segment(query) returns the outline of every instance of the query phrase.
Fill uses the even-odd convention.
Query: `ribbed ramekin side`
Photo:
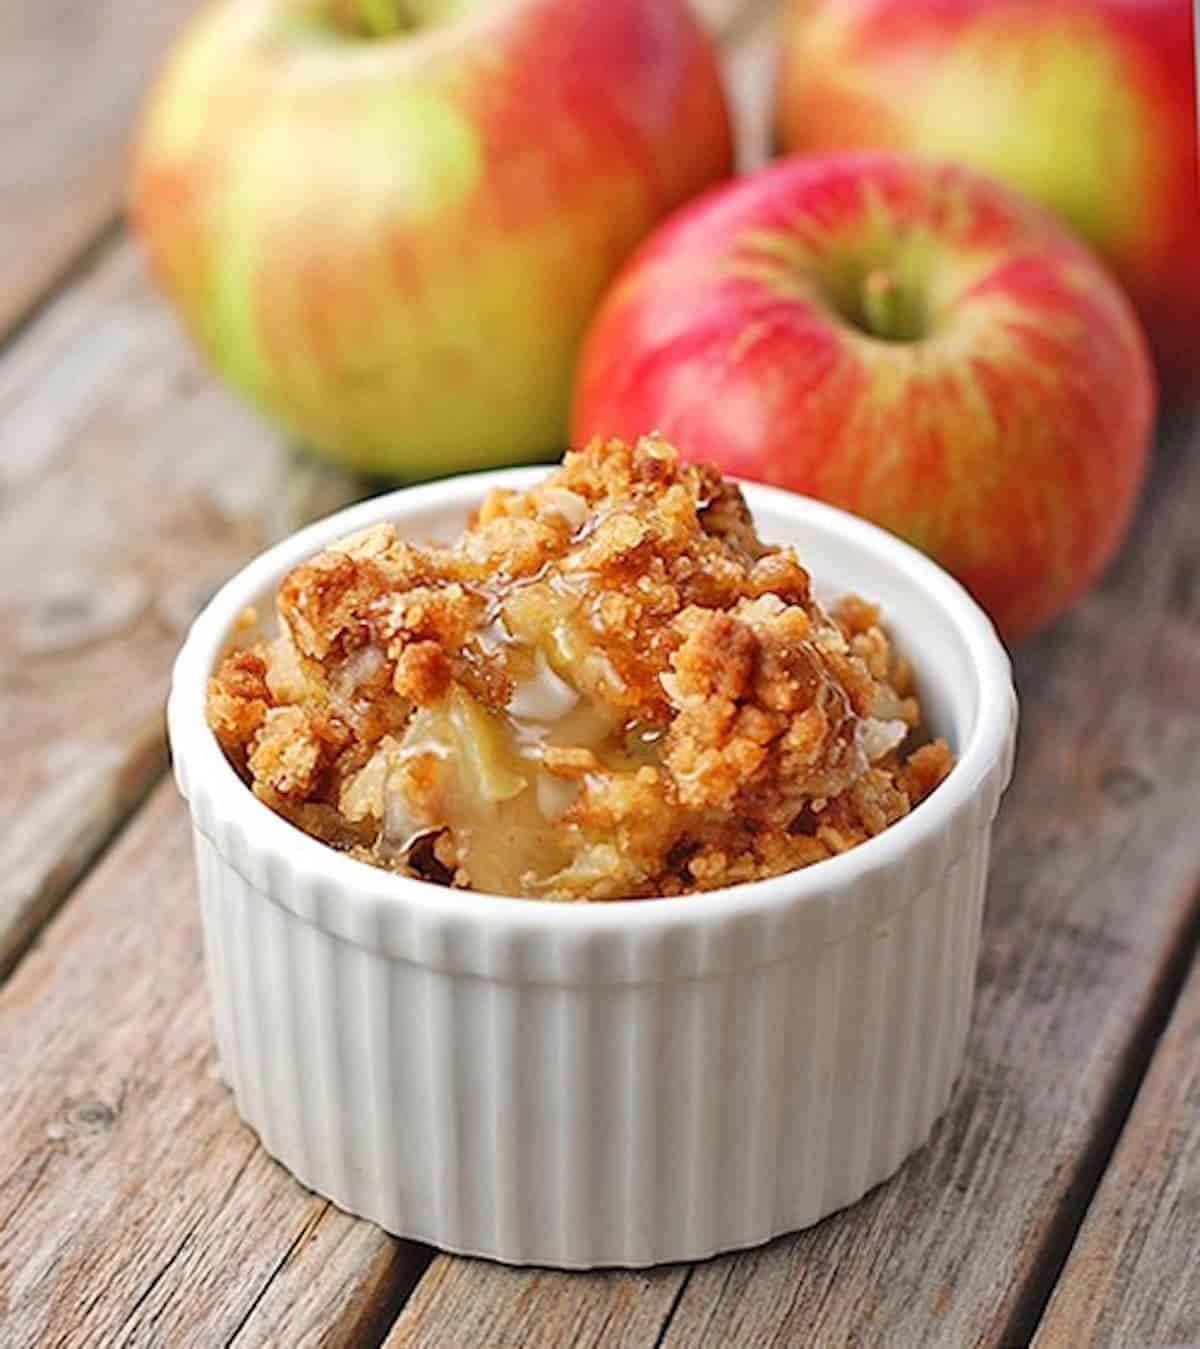
[[[372,1118],[364,1069],[369,1053],[369,1030],[360,1014],[362,966],[374,957],[348,946],[300,919],[253,887],[205,835],[197,831],[195,838],[212,1006],[223,1073],[232,1087],[239,1111],[270,1153],[283,1161],[303,1182],[355,1210],[366,1196],[365,1181],[372,1171],[365,1131]]]
[[[924,1142],[947,1103],[961,1066],[970,1019],[974,969],[962,967],[976,958],[986,851],[986,824],[982,836],[966,841],[965,851],[936,884],[920,890],[885,922],[829,949],[808,973],[809,981],[791,988],[787,1041],[789,1062],[779,1066],[783,1104],[774,1231],[805,1226],[852,1202],[893,1173],[903,1160]]]
[[[488,996],[485,1024],[475,1022],[470,994],[461,1003],[453,1035],[442,1044],[475,1088],[455,1096],[462,1113],[452,1128],[460,1165],[487,1179],[468,1204],[462,1184],[449,1187],[458,1205],[454,1222],[438,1224],[442,1243],[519,1261],[562,1265],[641,1264],[703,1256],[813,1223],[884,1180],[928,1135],[961,1069],[973,978],[961,965],[975,957],[987,838],[972,840],[938,885],[918,890],[882,925],[803,957],[709,978],[634,985],[494,985]]]
[[[813,1223],[883,1180],[926,1138],[958,1074],[967,1032],[986,864],[987,824],[934,887],[898,872],[890,884],[913,887],[882,923],[788,959],[708,977],[620,984],[503,982],[426,967],[345,942],[253,886],[201,835],[197,840],[214,1013],[223,1064],[243,1114],[267,1147],[307,1185],[400,1235],[519,1263],[638,1265],[704,1256]],[[747,926],[746,953],[757,949],[758,936]]]
[[[963,944],[956,969],[958,982],[958,1009],[955,1020],[959,1033],[952,1052],[955,1076],[960,1073],[967,1050],[972,1022],[984,909],[988,883],[992,830],[990,821],[980,832],[972,856],[972,869],[967,884],[966,896],[967,908],[963,924]]]
[[[218,1065],[223,1079],[232,1089],[235,1058],[229,1012],[232,999],[227,992],[228,968],[224,948],[224,934],[220,893],[222,859],[209,841],[199,830],[193,829],[193,847],[201,907],[202,929],[210,1013],[217,1045]]]

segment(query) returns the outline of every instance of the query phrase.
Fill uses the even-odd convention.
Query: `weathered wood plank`
[[[443,1349],[447,1346],[485,1345],[492,1349],[555,1349],[566,1344],[576,1349],[632,1348],[653,1345],[689,1272],[686,1266],[666,1266],[644,1272],[567,1273],[541,1269],[525,1270],[479,1261],[440,1256],[433,1263],[402,1310],[383,1349]]]
[[[4,724],[5,770],[0,785],[0,976],[8,969],[96,850],[165,765],[162,704],[170,662],[193,611],[213,587],[264,543],[363,490],[347,477],[309,464],[295,470],[278,438],[246,415],[200,370],[161,303],[149,293],[131,246],[122,242],[108,252],[11,345],[0,364],[0,626],[0,723]]]
[[[0,992],[0,1321],[5,1344],[79,1345],[120,1344],[358,1344],[387,1324],[403,1291],[425,1262],[423,1253],[341,1213],[300,1186],[266,1155],[239,1121],[230,1094],[217,1075],[203,976],[201,938],[185,810],[169,784],[163,784]]]
[[[1041,1282],[1070,1238],[1122,1113],[1127,1082],[1150,1052],[1166,972],[1177,959],[1194,920],[1200,856],[1193,815],[1200,783],[1200,551],[1192,504],[1200,493],[1200,416],[1179,420],[1164,442],[1134,537],[1108,581],[1052,633],[1020,652],[1017,669],[1024,700],[1023,744],[1016,778],[1000,820],[986,917],[978,1004],[966,1078],[930,1145],[863,1203],[806,1233],[757,1250],[695,1266],[675,1302],[678,1271],[651,1277],[640,1310],[668,1346],[707,1343],[1003,1345],[1026,1342],[1046,1291]],[[496,1271],[475,1262],[438,1258],[398,1322],[391,1344],[451,1344],[457,1325],[486,1327],[490,1341],[517,1343],[527,1331],[531,1303],[554,1327],[620,1324],[630,1276],[593,1276],[581,1281],[534,1271]]]
[[[119,208],[126,168],[127,144],[135,113],[162,52],[198,0],[109,0],[81,5],[74,0],[8,0],[0,10],[0,164],[0,337],[11,328],[113,219]]]
[[[1200,1175],[1200,965],[1196,963],[1153,1060],[1119,1144],[1057,1286],[1035,1340],[1036,1349],[1071,1349],[1078,1345],[1194,1344],[1200,1342],[1200,1199],[1197,1180]]]

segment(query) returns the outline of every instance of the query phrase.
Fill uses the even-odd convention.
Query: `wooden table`
[[[640,1273],[557,1274],[451,1258],[389,1237],[305,1191],[257,1147],[215,1072],[186,816],[167,776],[162,704],[169,662],[195,609],[215,583],[269,540],[362,489],[334,472],[295,460],[203,373],[147,284],[117,215],[127,132],[140,88],[190,0],[10,0],[0,21],[0,678],[0,1340],[2,1345],[758,1345],[1123,1345],[1200,1341],[1200,906],[1200,415],[1179,411],[1166,419],[1138,525],[1117,567],[1069,619],[1016,654],[1025,721],[1017,775],[999,824],[968,1072],[929,1146],[861,1204],[812,1230],[733,1257]],[[722,28],[746,164],[763,157],[772,4],[705,3]]]

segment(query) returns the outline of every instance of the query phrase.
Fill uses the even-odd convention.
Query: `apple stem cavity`
[[[358,38],[383,39],[416,32],[441,24],[463,7],[463,0],[308,0],[307,8],[311,16],[343,34]]]
[[[394,0],[357,0],[356,6],[359,18],[363,27],[370,36],[387,36],[412,28],[414,24],[412,16],[408,13],[405,5]]]
[[[902,285],[895,272],[885,267],[876,267],[867,272],[861,287],[860,296],[861,325],[868,334],[885,341],[910,341],[922,336],[923,318],[918,296],[912,288]]]

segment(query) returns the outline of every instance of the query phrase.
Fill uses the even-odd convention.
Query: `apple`
[[[197,16],[176,45],[148,105],[135,155],[130,205],[153,272],[212,366],[299,440],[357,469],[414,478],[546,457],[562,449],[575,358],[586,322],[612,274],[643,235],[672,207],[731,171],[730,121],[710,43],[682,0],[348,0],[220,0]]]
[[[782,26],[785,41],[778,74],[777,123],[782,148],[813,153],[845,148],[910,150],[931,157],[957,160],[1007,182],[1052,209],[1102,253],[1134,300],[1156,351],[1164,394],[1178,398],[1200,396],[1200,189],[1197,184],[1197,89],[1193,39],[1193,0],[789,0]]]
[[[1123,537],[1143,474],[1154,413],[1154,380],[1144,336],[1126,298],[1095,257],[1041,209],[968,169],[885,153],[794,158],[700,198],[662,225],[624,267],[589,328],[571,415],[573,442],[659,430],[687,456],[727,472],[822,498],[890,529],[929,553],[963,581],[1010,639],[1021,637],[1055,618],[1096,579]]]

